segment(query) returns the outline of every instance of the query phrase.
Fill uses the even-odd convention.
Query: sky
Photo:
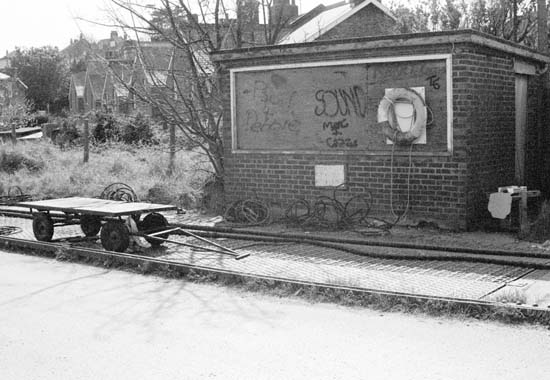
[[[0,57],[4,56],[7,51],[11,51],[18,47],[26,48],[48,46],[57,46],[60,50],[69,45],[71,39],[77,39],[81,33],[95,40],[108,38],[113,27],[100,26],[96,23],[111,24],[108,14],[108,10],[111,5],[109,0],[0,0]],[[336,0],[317,1],[311,0],[297,0],[296,4],[301,6],[300,12],[306,12],[320,3],[330,4],[338,1]],[[149,4],[154,4],[156,0],[149,0]],[[94,22],[88,22],[83,20],[90,20]]]

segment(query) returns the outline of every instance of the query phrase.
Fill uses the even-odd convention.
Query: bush
[[[149,120],[148,120],[140,114],[137,114],[136,117],[130,120],[124,126],[122,130],[121,138],[124,143],[129,144],[151,144],[152,142],[153,133],[152,133]]]
[[[149,119],[139,113],[133,117],[117,117],[110,115],[99,114],[97,117],[97,123],[92,132],[92,134],[96,142],[103,143],[108,141],[115,142],[120,141],[128,145],[139,144],[148,145],[154,143],[153,134]]]
[[[78,130],[74,121],[64,120],[60,129],[55,138],[57,144],[62,147],[74,145],[81,136],[81,134]]]
[[[21,153],[13,151],[9,152],[5,151],[0,151],[0,171],[10,174],[12,174],[22,169],[26,169],[32,172],[37,172],[44,168],[44,164],[43,163],[32,158],[26,156]]]
[[[116,122],[115,118],[109,115],[99,115],[96,125],[92,132],[92,135],[96,142],[103,143],[107,141],[119,140],[119,133],[117,129]]]

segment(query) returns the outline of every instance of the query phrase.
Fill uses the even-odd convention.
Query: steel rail
[[[472,248],[395,242],[385,242],[368,239],[335,238],[324,236],[308,236],[297,233],[282,233],[226,227],[203,226],[181,223],[171,223],[168,227],[172,229],[180,228],[189,232],[194,230],[196,235],[205,238],[227,238],[267,242],[284,242],[308,244],[340,250],[353,254],[383,259],[410,260],[459,261],[504,265],[512,265],[522,267],[530,267],[538,269],[550,269],[550,254],[539,252],[518,252],[505,250]],[[429,253],[394,254],[390,253],[368,252],[364,250],[370,247],[389,248],[425,251]],[[11,216],[32,218],[32,213],[21,211],[15,213],[9,210],[0,209],[0,215],[7,213]],[[534,262],[527,259],[549,260],[547,262]],[[71,221],[77,222],[79,216],[72,216]],[[516,258],[513,260],[505,258]]]

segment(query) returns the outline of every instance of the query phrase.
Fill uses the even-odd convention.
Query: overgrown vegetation
[[[4,189],[17,185],[25,192],[37,198],[50,198],[74,196],[98,196],[107,185],[116,182],[126,183],[134,189],[140,200],[168,202],[189,207],[189,201],[200,199],[202,185],[208,177],[208,163],[199,152],[181,150],[178,154],[172,175],[167,175],[168,155],[161,146],[128,145],[112,142],[92,146],[88,163],[84,164],[82,148],[77,146],[70,146],[63,149],[50,143],[44,142],[20,142],[14,146],[10,144],[0,145],[0,171],[3,173],[1,183]]]
[[[96,143],[103,143],[109,141],[116,141],[128,144],[158,144],[159,138],[155,136],[151,124],[151,120],[138,113],[137,115],[131,116],[120,116],[116,117],[108,114],[98,114],[92,130],[92,135]]]
[[[44,166],[42,162],[34,158],[17,151],[12,151],[0,150],[0,172],[9,174],[13,174],[21,170],[25,170],[29,172],[38,172],[43,169]]]

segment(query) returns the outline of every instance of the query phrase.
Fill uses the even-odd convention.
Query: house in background
[[[326,6],[321,4],[308,12],[292,20],[288,25],[288,31],[278,40],[277,44],[287,44],[347,38],[375,36],[393,34],[397,34],[397,19],[388,8],[376,0],[353,0],[340,2]]]
[[[6,51],[6,55],[5,56],[0,58],[0,71],[6,72],[7,71],[11,68],[11,66],[10,62],[15,53],[15,51],[10,52]]]
[[[135,109],[146,115],[154,117],[158,115],[158,109],[151,104],[159,102],[168,102],[175,97],[171,81],[174,76],[172,72],[176,59],[176,50],[172,44],[165,42],[150,42],[148,43],[140,43],[135,52],[136,56],[132,66],[132,76],[130,83],[134,90],[131,96]]]
[[[102,104],[102,96],[107,74],[108,66],[106,62],[101,60],[96,60],[88,62],[85,75],[84,90],[84,101],[85,105],[84,110],[85,112],[94,111],[100,111],[103,109]]]
[[[132,70],[131,66],[115,62],[109,62],[109,68],[106,75],[101,98],[103,107],[105,111],[117,114],[130,114],[134,109],[133,100],[129,90],[132,77]]]
[[[72,74],[70,79],[69,96],[69,108],[71,113],[78,114],[85,112],[86,107],[85,102],[85,92],[86,72],[79,72],[81,73]]]
[[[138,42],[119,37],[117,32],[113,30],[109,38],[90,45],[83,39],[72,41],[72,45],[62,51],[73,61],[89,57],[84,78],[84,91],[80,96],[76,86],[71,85],[70,100],[71,112],[78,113],[94,110],[125,114],[139,112],[154,117],[158,115],[158,110],[152,104],[160,100],[169,103],[176,103],[177,92],[176,87],[192,94],[197,85],[190,80],[188,58],[182,50],[175,49],[173,44],[160,40],[160,35],[149,42]],[[272,30],[266,32],[266,25],[260,23],[260,3],[256,0],[243,0],[238,2],[237,11],[239,21],[227,18],[220,21],[223,48],[246,47],[264,45],[273,37],[273,42],[280,45],[313,41],[370,36],[396,33],[396,19],[386,7],[376,0],[365,0],[343,1],[330,5],[321,4],[303,15],[298,15],[298,8],[293,0],[274,0],[269,12]],[[200,50],[199,44],[193,44],[193,53],[203,70],[200,81],[214,72],[208,53]],[[199,37],[191,22],[184,16],[181,24],[182,32],[190,38]],[[203,30],[214,33],[213,25],[201,23]],[[76,74],[72,80],[76,85],[81,78],[81,74]],[[81,98],[85,107],[79,106]]]
[[[10,116],[9,113],[15,111],[19,106],[24,107],[26,100],[25,98],[27,87],[22,81],[17,78],[12,77],[6,74],[0,73],[0,117]]]

